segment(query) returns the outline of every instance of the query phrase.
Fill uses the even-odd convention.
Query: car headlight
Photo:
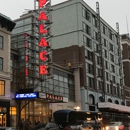
[[[118,126],[115,126],[115,130],[118,130]]]
[[[109,127],[107,125],[106,130],[109,130]]]

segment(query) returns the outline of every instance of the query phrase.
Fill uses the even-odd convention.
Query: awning
[[[130,113],[130,107],[121,105],[108,102],[100,102],[100,104],[99,102],[97,106],[99,110],[102,109],[108,109],[112,111],[116,111],[115,110],[119,112],[123,112]]]

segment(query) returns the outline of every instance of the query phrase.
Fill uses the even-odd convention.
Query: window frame
[[[3,45],[1,46],[3,47],[0,46],[0,49],[4,49],[3,48],[4,39],[3,36],[0,35],[1,40],[2,38],[2,43],[0,40],[0,45]]]
[[[5,96],[5,81],[4,80],[0,80],[1,81],[4,82],[4,91],[3,92],[4,92],[3,94],[2,93],[0,93],[0,96]],[[1,84],[1,82],[0,82],[0,87],[1,87],[1,85],[3,85],[3,84]],[[3,88],[0,88],[0,90]],[[0,92],[1,92],[1,91]]]
[[[2,63],[0,63],[0,66],[2,66],[2,67],[0,67],[0,71],[3,71],[3,58],[2,57],[0,57],[0,60],[2,60]],[[2,68],[2,69],[1,69]]]

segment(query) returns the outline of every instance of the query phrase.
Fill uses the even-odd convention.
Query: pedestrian
[[[18,126],[19,128],[19,130],[23,130],[23,123],[21,119]]]
[[[30,130],[30,122],[27,118],[24,123],[24,130]]]

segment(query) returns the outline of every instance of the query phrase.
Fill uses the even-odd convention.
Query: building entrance
[[[7,126],[6,121],[7,119],[5,118],[7,118],[6,115],[7,114],[0,114],[0,126],[6,127]]]

